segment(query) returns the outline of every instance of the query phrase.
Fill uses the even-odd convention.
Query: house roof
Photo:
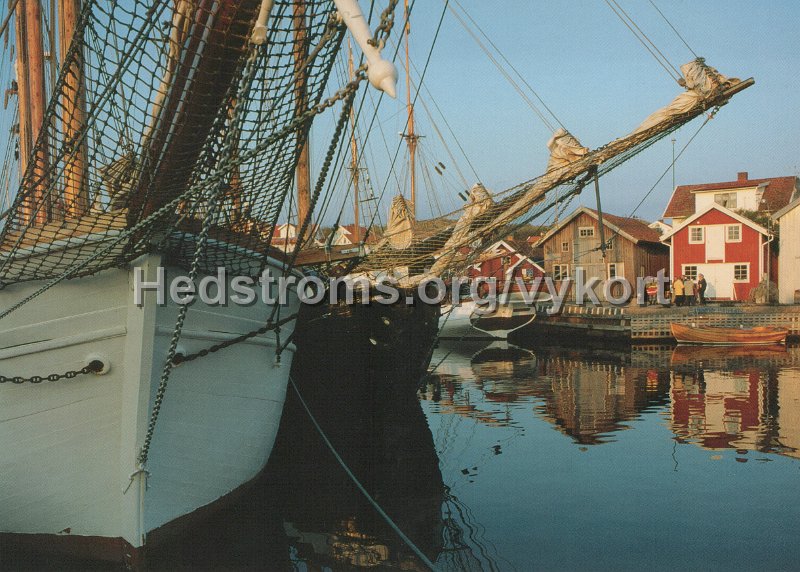
[[[603,213],[603,222],[605,227],[635,243],[643,242],[660,243],[661,239],[661,234],[656,229],[650,228],[648,222],[637,218],[629,217],[623,217],[607,213]],[[548,240],[556,233],[581,214],[587,214],[596,220],[600,220],[596,210],[584,206],[577,209],[559,223],[552,228],[543,236],[537,245],[541,245]]]
[[[800,205],[800,194],[791,202],[784,207],[779,210],[772,215],[772,218],[777,221],[786,214],[792,210]]]
[[[691,216],[695,211],[695,199],[694,194],[697,192],[721,190],[731,190],[755,187],[765,185],[762,204],[760,210],[773,212],[780,209],[789,203],[795,190],[799,186],[797,177],[792,176],[757,179],[749,179],[745,176],[735,181],[705,184],[682,185],[676,187],[663,215],[666,218],[679,218]]]
[[[534,266],[538,268],[544,273],[544,269],[534,260],[535,251],[523,241],[514,240],[510,238],[506,238],[497,241],[484,251],[474,264],[479,264],[507,255],[496,251],[500,247],[505,247],[511,255],[517,255],[521,258],[510,268],[514,268],[524,260],[526,260]]]
[[[737,213],[718,204],[711,204],[702,210],[694,214],[665,234],[661,238],[662,242],[667,242],[671,237],[682,229],[690,225],[706,213],[712,210],[717,210],[733,218],[743,224],[751,228],[764,235],[768,235],[769,231],[751,220]]]
[[[370,229],[360,225],[360,235],[362,242],[366,236],[365,244],[377,244],[380,240],[382,236],[380,229],[373,225]],[[343,231],[349,236],[354,237],[356,228],[355,224],[339,225],[339,229]]]

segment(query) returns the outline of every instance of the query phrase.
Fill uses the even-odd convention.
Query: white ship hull
[[[149,477],[134,475],[179,307],[170,301],[165,307],[157,305],[154,291],[146,294],[142,308],[134,304],[132,270],[108,270],[89,277],[62,282],[5,318],[0,336],[0,375],[26,377],[81,369],[93,353],[111,367],[105,375],[89,374],[54,382],[0,385],[0,533],[59,535],[58,542],[117,539],[116,544],[136,553],[153,530],[213,503],[257,476],[268,460],[278,430],[294,348],[290,343],[276,365],[276,332],[269,332],[173,368],[153,437],[148,464]],[[208,306],[198,301],[190,308],[178,350],[188,354],[263,326],[272,309],[261,301],[249,306]],[[39,287],[40,283],[17,284],[0,291],[0,307],[7,308]],[[136,262],[153,281],[159,256],[148,256]],[[293,291],[279,317],[295,314],[299,304]],[[295,326],[293,322],[281,327],[280,339],[285,341]],[[168,267],[166,275],[186,274]]]

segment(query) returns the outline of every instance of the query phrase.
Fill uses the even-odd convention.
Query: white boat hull
[[[439,337],[443,339],[472,340],[487,340],[491,339],[506,340],[509,334],[533,321],[536,317],[535,308],[509,300],[502,302],[495,313],[482,315],[481,308],[473,301],[465,301],[454,307],[450,305],[443,306],[439,323],[440,332]]]
[[[132,270],[121,269],[60,283],[4,319],[0,342],[0,374],[26,377],[81,369],[94,354],[111,367],[105,375],[88,374],[57,382],[0,384],[0,532],[120,539],[135,549],[144,545],[149,532],[216,501],[253,478],[265,467],[277,434],[294,348],[290,343],[276,365],[276,332],[269,332],[173,368],[155,430],[146,467],[149,477],[137,473],[137,459],[145,438],[156,391],[179,309],[174,303],[158,306],[153,291],[146,294],[142,308],[134,304]],[[270,315],[271,307],[259,301],[250,306],[208,306],[198,301],[190,308],[178,349],[186,355],[262,326]],[[39,282],[6,287],[0,294],[0,307],[7,308],[39,287]],[[148,256],[136,262],[153,281],[159,256]],[[298,299],[292,292],[289,305],[281,308],[280,318],[297,312]],[[294,322],[281,327],[280,338],[286,341]]]

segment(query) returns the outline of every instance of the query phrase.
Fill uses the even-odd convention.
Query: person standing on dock
[[[705,279],[703,274],[698,274],[698,284],[697,282],[698,289],[698,301],[700,305],[705,305],[705,294],[707,287],[707,282]]]
[[[685,280],[684,287],[685,301],[687,305],[691,306],[695,306],[695,284],[689,275]]]
[[[683,306],[684,302],[684,276],[679,276],[674,280],[673,285],[673,290],[674,302],[676,306]]]

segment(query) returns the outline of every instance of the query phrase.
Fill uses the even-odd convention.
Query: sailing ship
[[[356,0],[127,1],[61,0],[48,22],[59,21],[59,47],[42,27],[43,7],[39,0],[12,2],[16,43],[16,90],[19,114],[19,186],[12,205],[0,218],[0,369],[0,439],[4,449],[0,464],[0,534],[6,539],[92,557],[137,563],[143,548],[237,494],[262,470],[271,452],[281,416],[294,349],[291,336],[300,302],[292,287],[275,300],[270,289],[256,288],[248,306],[227,301],[236,278],[299,277],[296,252],[283,252],[269,246],[314,117],[342,101],[345,113],[362,79],[391,95],[396,72],[380,51],[392,27],[393,1],[389,3],[373,36]],[[368,58],[345,87],[323,101],[330,70],[348,27]],[[216,294],[194,301],[163,293],[173,277],[183,276],[183,294],[209,286]],[[49,37],[52,77],[47,81],[43,40]]]
[[[593,183],[597,196],[599,211],[600,180],[602,176],[694,119],[708,113],[707,121],[735,95],[754,84],[753,78],[743,80],[725,76],[707,64],[704,58],[698,57],[681,67],[678,83],[684,89],[669,104],[648,116],[633,131],[596,149],[585,148],[574,135],[562,127],[558,128],[547,143],[550,156],[545,172],[540,176],[494,194],[477,182],[467,193],[466,204],[459,210],[428,220],[418,220],[415,211],[416,198],[413,183],[413,161],[417,138],[413,130],[413,115],[409,96],[409,117],[404,135],[409,145],[412,185],[410,198],[400,195],[393,198],[386,227],[378,245],[367,252],[340,253],[333,259],[338,265],[320,269],[325,274],[345,273],[367,278],[376,284],[390,278],[399,288],[401,301],[409,300],[420,306],[417,288],[428,281],[441,279],[446,282],[465,275],[468,267],[476,262],[488,247],[536,217],[558,209]],[[412,317],[406,308],[365,306],[357,311],[370,315],[369,320],[398,325],[402,335],[378,345],[373,335],[369,339],[373,344],[387,348],[386,358],[407,364],[431,354],[418,348],[408,360],[402,353],[409,345],[402,340],[413,339],[421,346],[432,345],[439,334],[432,329],[432,322],[439,317],[438,306],[426,311],[417,309]],[[343,340],[354,332],[369,330],[354,325],[355,311],[350,307],[343,309],[320,308],[312,319],[330,328],[329,332],[314,328],[320,339]],[[522,319],[527,323],[535,317],[533,310],[523,313],[507,304],[502,312],[513,318],[503,327],[495,321],[486,323],[493,329],[515,330]],[[470,310],[461,309],[461,318],[477,322],[482,318]],[[438,323],[447,327],[447,316],[442,316]],[[349,264],[338,264],[343,260],[349,260]],[[411,82],[406,76],[407,89]],[[415,389],[419,380],[414,378]]]

